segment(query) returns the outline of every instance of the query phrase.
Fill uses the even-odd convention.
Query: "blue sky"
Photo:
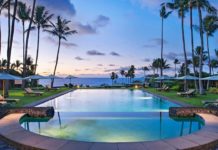
[[[61,48],[60,59],[58,67],[58,74],[63,75],[72,74],[81,77],[108,77],[111,71],[117,71],[121,68],[126,68],[132,64],[139,68],[143,66],[148,66],[154,58],[160,57],[160,37],[161,21],[159,15],[159,6],[163,0],[92,0],[38,0],[37,5],[45,5],[49,11],[72,21],[72,28],[77,30],[79,33],[68,38],[68,41],[64,42]],[[168,63],[172,64],[172,60],[176,57],[177,58],[182,59],[183,53],[181,37],[181,25],[176,13],[174,13],[165,21],[164,36],[165,40],[164,51],[165,58],[168,59]],[[51,74],[53,70],[55,58],[57,50],[57,39],[46,33],[42,33],[39,59],[38,74]],[[15,42],[12,54],[12,60],[22,59],[21,23],[17,22],[17,26],[15,34]],[[30,47],[29,54],[35,59],[36,47],[36,32],[32,32],[30,42]],[[189,18],[187,13],[185,24],[187,50],[189,54],[191,52],[190,45]],[[217,32],[212,39],[210,38],[211,53],[213,54],[214,49],[217,48],[218,39]],[[3,32],[3,46],[7,35],[6,20],[2,16]],[[195,40],[196,46],[199,45],[199,34],[195,31]],[[197,12],[194,12],[194,23],[198,24]],[[218,2],[215,0],[210,0],[217,8]],[[1,57],[6,58],[5,48]],[[137,76],[141,76],[142,71],[137,71]],[[165,74],[172,74],[172,70],[168,70]],[[26,1],[30,4],[32,1]],[[206,71],[207,67],[204,68]]]

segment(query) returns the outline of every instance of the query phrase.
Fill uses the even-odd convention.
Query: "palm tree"
[[[189,0],[190,17],[190,29],[191,33],[190,31],[191,35],[191,42],[192,56],[192,62],[196,61],[193,59],[195,59],[194,50],[195,52],[194,41],[193,26],[193,8],[197,7],[196,6],[196,4],[194,0]],[[196,74],[196,67],[193,63],[193,71],[194,77],[198,76]],[[194,80],[195,85],[195,89],[198,90],[197,81],[198,80]]]
[[[144,78],[146,76],[145,73],[145,72],[150,70],[149,69],[147,66],[143,66],[145,67],[142,67],[142,69],[144,73]]]
[[[53,16],[53,14],[49,14],[49,12],[45,10],[45,7],[43,6],[37,6],[36,9],[34,17],[34,23],[36,24],[37,32],[37,48],[36,53],[35,66],[35,70],[36,68],[37,70],[38,60],[39,51],[40,39],[40,33],[41,29],[46,29],[52,26],[49,23],[50,20]],[[35,71],[36,74],[36,70]]]
[[[213,36],[213,35],[217,29],[218,28],[218,24],[215,23],[217,18],[217,16],[213,15],[210,15],[206,16],[203,20],[203,29],[206,34],[207,44],[208,59],[209,73],[211,76],[211,59],[210,54],[209,41],[209,37]]]
[[[184,68],[185,66],[184,72],[186,76],[187,74],[187,57],[186,48],[185,37],[184,24],[184,20],[186,11],[188,11],[188,0],[174,0],[174,3],[167,3],[167,6],[173,10],[177,10],[178,11],[178,15],[181,20],[182,37],[183,48],[184,58],[185,59],[184,66],[185,64]],[[187,88],[187,80],[185,80],[185,91]]]
[[[166,11],[166,7],[164,2],[161,6],[160,15],[162,24],[161,22],[161,59],[163,59],[163,51],[164,37],[163,32],[164,34],[164,19],[166,19],[171,13],[171,11],[169,12]],[[163,67],[162,65],[160,69],[161,75],[162,77],[163,74]]]
[[[179,60],[177,59],[174,60],[175,70],[175,77],[177,77],[177,65],[180,64]]]
[[[2,11],[8,7],[8,1],[6,0],[0,0],[0,16],[2,13]],[[0,23],[0,44],[2,40],[2,36],[1,25],[1,20]],[[1,55],[2,48],[1,44],[0,47],[0,53]]]
[[[120,70],[120,74],[122,77],[122,79],[124,75],[125,77],[125,70]],[[122,82],[123,82],[123,81],[122,80]]]
[[[28,54],[29,39],[30,33],[32,26],[34,16],[36,3],[36,0],[33,0],[32,7],[32,9],[29,23],[26,35],[25,50],[25,55],[24,59],[25,61],[23,63],[23,77],[26,77],[27,70],[26,66],[26,62]],[[25,87],[25,82],[23,82],[22,86]]]
[[[23,34],[23,64],[25,61],[25,23],[28,19],[29,21],[29,15],[31,10],[29,9],[31,8],[27,8],[26,4],[21,2],[19,2],[18,7],[18,9],[17,14],[19,19],[21,20],[22,24],[23,32],[22,30]]]
[[[112,86],[114,83],[114,79],[115,81],[118,77],[118,75],[114,72],[112,72],[110,76],[110,77],[112,81]]]
[[[205,9],[210,13],[216,14],[216,8],[212,7],[209,2],[208,0],[196,0],[196,2],[198,10],[199,24],[200,36],[201,46],[202,50],[200,51],[199,64],[199,92],[200,94],[204,94],[204,90],[203,85],[201,78],[202,78],[203,66],[202,67],[203,59],[204,43],[204,37],[203,26],[202,9]]]
[[[11,69],[13,69],[17,71],[19,71],[22,64],[20,61],[21,60],[16,60],[15,63],[14,62],[11,66]]]
[[[67,40],[67,38],[66,37],[73,34],[77,33],[77,31],[75,30],[71,30],[69,26],[69,23],[72,22],[65,19],[63,19],[59,16],[58,15],[56,24],[53,24],[51,21],[52,29],[50,30],[46,29],[44,30],[57,37],[58,37],[58,49],[57,53],[55,66],[53,74],[54,75],[56,74],[57,64],[58,66],[59,55],[62,38],[63,40]],[[52,79],[51,87],[52,86],[53,88],[54,79]]]
[[[218,61],[216,59],[212,59],[211,62],[211,67],[213,75],[214,75],[214,69],[217,68],[218,68]]]
[[[6,68],[7,66],[7,59],[4,59],[0,60],[0,69],[2,73]]]

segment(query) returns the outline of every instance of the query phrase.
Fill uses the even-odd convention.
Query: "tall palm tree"
[[[179,60],[177,59],[174,60],[175,70],[175,77],[177,77],[177,65],[180,64]]]
[[[2,11],[8,7],[8,1],[6,0],[0,0],[0,16],[2,13]],[[0,44],[2,40],[2,36],[1,23],[1,19],[0,22]],[[0,45],[0,55],[2,50],[2,45]]]
[[[144,73],[144,78],[146,76],[145,73],[145,72],[150,70],[149,69],[147,66],[143,66],[145,67],[142,67],[142,69]]]
[[[171,10],[170,12],[167,12],[166,7],[164,2],[163,4],[161,4],[160,16],[161,18],[161,58],[163,61],[163,52],[164,38],[164,19],[165,19],[171,14]],[[161,66],[160,71],[161,77],[163,74],[163,66]]]
[[[212,59],[211,62],[211,67],[213,76],[214,74],[214,69],[217,68],[218,68],[218,61],[216,59]]]
[[[72,22],[65,19],[62,19],[59,15],[57,18],[57,22],[55,24],[51,22],[52,28],[50,29],[46,29],[44,30],[51,34],[57,37],[58,39],[58,48],[57,53],[55,66],[53,74],[54,76],[56,73],[57,66],[58,64],[60,48],[62,40],[67,40],[67,36],[77,33],[77,31],[75,30],[71,30],[70,26],[69,28],[69,23]],[[52,86],[53,88],[54,79],[52,79],[51,87]]]
[[[188,65],[187,62],[187,58],[186,45],[185,38],[184,23],[185,14],[188,10],[188,0],[174,0],[174,2],[172,3],[167,3],[167,5],[170,9],[175,10],[179,11],[178,12],[178,15],[181,20],[181,23],[182,37],[183,50],[184,56],[184,61],[185,59],[184,65],[185,69],[184,70],[185,75],[187,75],[187,69]],[[187,80],[185,80],[185,91],[187,88]]]
[[[212,6],[210,4],[208,0],[196,0],[197,9],[198,9],[199,25],[200,37],[201,45],[202,51],[201,49],[199,60],[199,92],[200,94],[204,94],[204,90],[203,85],[201,78],[202,78],[203,67],[202,63],[203,65],[203,59],[204,43],[204,37],[203,26],[202,9],[206,9],[208,13],[216,14],[216,8],[215,8]]]
[[[32,7],[31,15],[30,18],[28,27],[26,35],[25,50],[25,55],[24,59],[25,61],[23,63],[23,77],[26,77],[27,68],[26,67],[26,62],[28,55],[28,51],[29,41],[30,33],[32,26],[34,16],[36,3],[36,0],[33,0]],[[22,87],[25,87],[25,82],[23,79],[23,82]]]
[[[189,4],[190,16],[190,24],[191,42],[192,56],[192,62],[195,62],[195,56],[194,52],[195,54],[194,50],[195,52],[194,40],[193,25],[193,9],[196,8],[196,4],[194,0],[189,0]],[[193,63],[193,71],[194,77],[198,76],[196,74],[196,67]],[[198,90],[198,87],[197,80],[194,80],[195,85],[195,89]]]
[[[217,29],[218,28],[218,24],[215,23],[217,18],[217,16],[213,15],[210,15],[206,16],[203,20],[203,29],[206,34],[207,47],[208,57],[209,75],[210,74],[211,76],[211,59],[210,54],[209,41],[209,37],[213,36],[213,35]]]
[[[18,7],[17,15],[19,19],[20,19],[22,23],[22,27],[23,41],[23,64],[25,61],[25,22],[29,20],[29,15],[31,10],[29,9],[31,8],[27,8],[26,4],[21,2],[19,2]]]
[[[46,29],[52,26],[49,23],[50,20],[53,16],[53,14],[49,14],[49,12],[45,10],[45,7],[43,6],[37,6],[36,9],[34,17],[34,23],[36,24],[37,32],[37,48],[36,53],[35,66],[35,70],[36,68],[37,70],[38,60],[39,51],[40,39],[40,33],[41,29]],[[36,74],[36,70],[35,71]]]

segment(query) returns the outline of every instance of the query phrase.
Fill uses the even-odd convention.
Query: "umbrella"
[[[57,76],[51,75],[50,75],[45,78],[47,79],[51,79],[51,83],[52,85],[52,80],[57,79],[64,79],[62,78]]]
[[[36,80],[43,79],[47,79],[47,77],[39,75],[33,75],[29,76],[23,79],[27,80],[31,79],[32,80]]]
[[[184,76],[175,78],[177,80],[198,80],[199,78],[193,76],[188,75]]]
[[[3,80],[3,96],[4,98],[4,93],[5,85],[4,81],[7,80],[21,80],[23,79],[17,76],[12,75],[7,73],[0,73],[0,80]]]
[[[164,75],[165,76],[161,76],[154,79],[156,80],[169,80],[174,78],[168,76]]]
[[[218,76],[209,76],[211,77],[202,78],[202,80],[207,80],[214,81],[218,81]]]
[[[77,77],[70,75],[66,77],[66,79],[70,79],[70,83],[71,83],[71,79],[77,78]]]

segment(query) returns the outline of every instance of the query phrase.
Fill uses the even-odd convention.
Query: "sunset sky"
[[[79,33],[68,38],[68,41],[64,41],[61,48],[59,63],[57,71],[59,75],[65,75],[70,74],[82,77],[108,77],[110,72],[120,70],[120,68],[126,68],[131,65],[135,65],[137,69],[149,65],[154,58],[160,57],[160,43],[161,21],[159,14],[160,5],[163,0],[38,0],[37,5],[44,5],[50,12],[72,21],[71,25],[73,29],[77,30]],[[165,22],[165,27],[164,56],[172,67],[174,67],[172,63],[175,58],[182,59],[183,57],[183,53],[181,35],[181,25],[176,13],[173,13]],[[50,35],[44,32],[41,37],[39,60],[38,73],[43,74],[51,74],[53,71],[55,63],[54,63],[57,51],[57,38]],[[18,59],[22,60],[22,42],[21,23],[16,21],[16,28],[14,45],[12,55],[12,61]],[[2,58],[6,58],[6,50],[7,26],[6,19],[2,16],[1,20],[3,31],[3,51]],[[36,39],[37,35],[35,31],[31,33],[29,54],[35,59],[36,51]],[[190,58],[190,38],[189,15],[187,13],[185,23],[185,29],[188,55]],[[218,33],[216,33],[213,38],[210,38],[210,42],[211,52],[214,58],[214,49],[218,47]],[[199,39],[199,33],[195,32],[195,45],[198,46],[200,44]],[[198,25],[197,10],[194,13],[194,24]],[[212,4],[218,8],[218,4],[217,0],[210,0]],[[142,71],[137,71],[138,76],[142,75]],[[172,70],[168,70],[166,74],[172,74]],[[30,5],[32,1],[28,0]],[[207,67],[204,68],[206,71]]]

